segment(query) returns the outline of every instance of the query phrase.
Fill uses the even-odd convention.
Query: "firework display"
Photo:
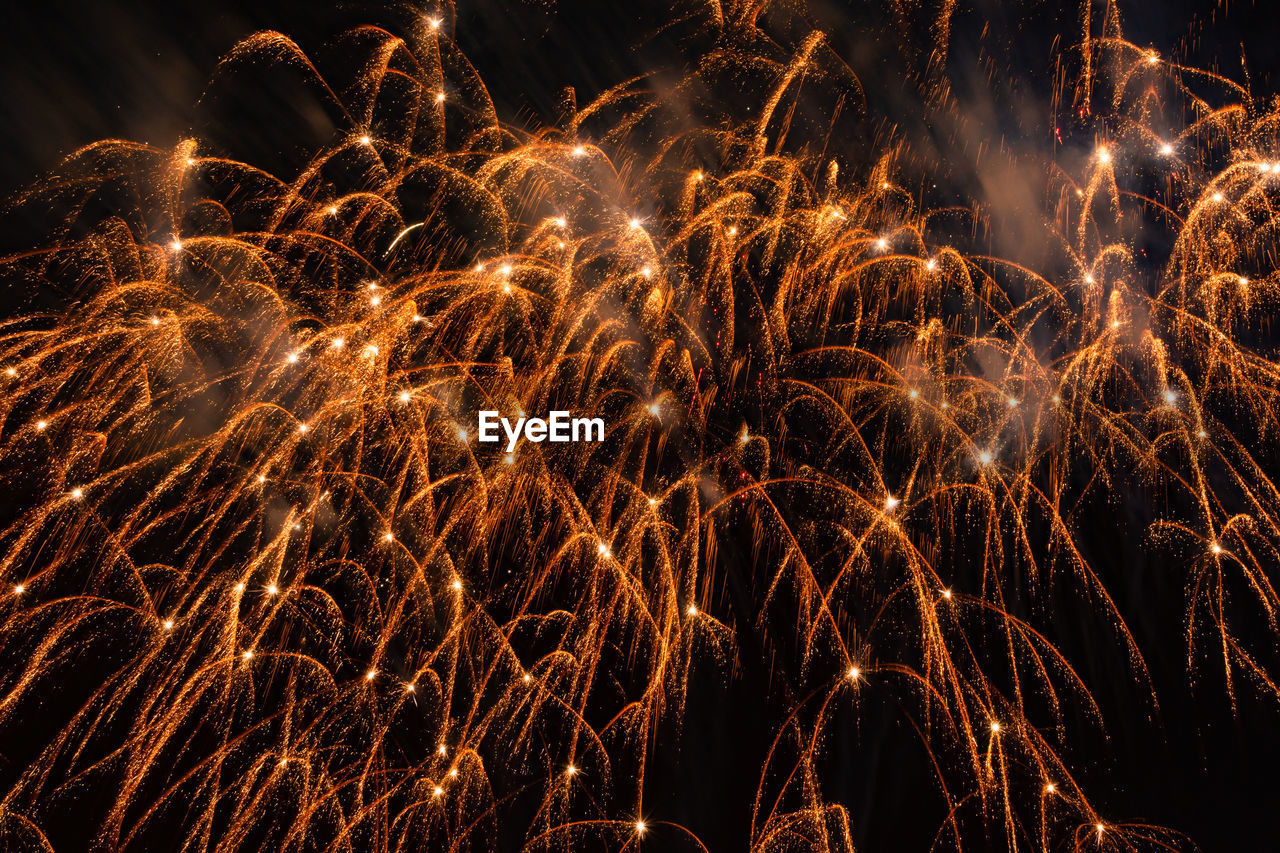
[[[1280,543],[1279,366],[1272,343],[1280,171],[1279,108],[1246,86],[1127,41],[1113,13],[1088,9],[1063,63],[1059,99],[1074,141],[1047,147],[1034,189],[1047,240],[1038,266],[991,252],[980,198],[945,204],[927,189],[930,165],[908,136],[847,143],[826,136],[861,85],[818,30],[789,41],[764,36],[766,3],[744,0],[685,11],[715,38],[666,93],[639,77],[532,129],[513,124],[455,41],[456,9],[416,12],[399,31],[359,26],[337,40],[342,63],[315,61],[285,34],[263,32],[238,45],[213,74],[208,101],[265,68],[285,68],[341,128],[292,173],[276,173],[194,135],[171,147],[108,139],[77,151],[15,203],[58,222],[38,243],[3,260],[3,280],[43,297],[0,328],[0,656],[0,834],[8,850],[584,851],[721,849],[850,852],[871,815],[850,810],[860,755],[892,737],[904,784],[876,791],[937,850],[1184,850],[1206,840],[1107,809],[1108,785],[1075,748],[1112,725],[1101,691],[1125,689],[1138,725],[1159,719],[1161,696],[1103,550],[1126,536],[1160,568],[1132,581],[1172,607],[1181,629],[1158,652],[1180,658],[1186,690],[1275,702]],[[1121,526],[1114,506],[1138,498],[1149,514],[1138,531]],[[715,92],[729,85],[747,93],[748,109],[721,108]],[[924,23],[946,41],[947,9]]]

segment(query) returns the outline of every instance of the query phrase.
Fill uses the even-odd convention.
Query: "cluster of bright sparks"
[[[337,95],[287,38],[264,33],[226,61],[270,55],[310,73],[351,123],[344,136],[285,181],[185,142],[172,151],[113,141],[83,149],[25,201],[68,209],[65,234],[4,264],[11,277],[77,295],[56,313],[16,318],[3,329],[0,462],[12,497],[0,543],[0,573],[11,590],[0,612],[0,723],[8,739],[44,732],[0,801],[4,833],[37,850],[53,816],[94,780],[111,780],[94,837],[109,849],[488,850],[517,838],[525,850],[637,849],[661,832],[663,849],[701,849],[695,833],[646,806],[646,771],[658,733],[678,729],[694,666],[733,676],[737,633],[754,630],[786,676],[794,705],[765,746],[748,842],[751,850],[851,850],[855,833],[844,805],[824,795],[825,746],[871,692],[897,698],[935,761],[940,846],[1033,849],[1170,847],[1173,833],[1103,817],[1058,755],[1073,712],[1103,723],[1084,680],[1026,613],[1063,592],[1111,626],[1140,686],[1146,679],[1142,655],[1084,552],[1071,514],[1121,484],[1161,499],[1148,539],[1183,573],[1189,650],[1212,648],[1228,678],[1275,690],[1265,659],[1236,638],[1231,619],[1242,608],[1275,620],[1280,494],[1270,480],[1280,367],[1263,351],[1280,180],[1275,113],[1259,112],[1244,90],[1115,39],[1090,40],[1086,102],[1102,106],[1098,143],[1078,173],[1049,175],[1064,274],[1041,274],[933,239],[935,216],[895,180],[895,156],[845,169],[787,147],[785,113],[800,78],[824,79],[819,35],[781,63],[720,52],[772,81],[750,125],[690,127],[637,82],[608,93],[560,127],[529,135],[503,125],[440,14],[404,38],[370,27],[348,37],[370,58],[358,84]],[[605,443],[501,447],[474,440],[479,408],[517,415],[563,409],[608,423]],[[1172,251],[1156,266],[1130,250],[1134,220],[1167,230]],[[1154,90],[1190,109],[1193,121],[1173,126]],[[1124,187],[1173,174],[1160,200]],[[57,684],[51,727],[28,723]]]

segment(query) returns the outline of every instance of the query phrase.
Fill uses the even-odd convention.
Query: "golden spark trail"
[[[362,57],[356,83],[331,82],[286,36],[262,33],[235,49],[219,74],[247,61],[289,63],[347,124],[297,175],[276,177],[188,139],[172,150],[113,140],[83,148],[20,203],[66,214],[46,243],[2,261],[7,278],[64,297],[57,311],[13,317],[0,331],[0,473],[10,496],[0,532],[0,732],[22,758],[0,800],[0,833],[12,849],[48,850],[56,804],[100,798],[91,834],[105,850],[704,850],[695,830],[666,820],[646,783],[657,749],[685,724],[694,671],[736,679],[748,632],[786,683],[742,836],[754,851],[852,851],[855,819],[828,791],[829,744],[874,696],[892,701],[919,740],[938,794],[938,848],[1181,850],[1179,834],[1101,813],[1067,756],[1078,717],[1100,729],[1104,712],[1044,612],[1069,604],[1105,626],[1138,691],[1157,704],[1143,654],[1082,538],[1080,507],[1137,489],[1154,507],[1144,546],[1168,556],[1173,588],[1184,587],[1189,674],[1218,667],[1229,687],[1278,697],[1273,649],[1236,628],[1246,618],[1277,629],[1280,499],[1274,476],[1280,366],[1268,340],[1280,195],[1280,114],[1236,85],[1107,35],[1085,35],[1073,99],[1097,116],[1098,144],[1085,163],[1062,163],[1043,178],[1062,274],[1038,271],[957,241],[898,174],[911,142],[838,169],[789,117],[803,89],[857,85],[815,32],[789,56],[752,52],[760,4],[722,3],[718,48],[680,86],[687,95],[727,67],[768,82],[753,118],[694,122],[637,79],[608,92],[557,127],[530,133],[504,124],[441,15],[400,36],[369,26],[346,37]],[[609,424],[604,443],[483,445],[475,433],[478,409],[514,417],[560,409]],[[1128,228],[1136,218],[1168,234],[1167,259],[1137,259]],[[1153,195],[1151,175],[1178,176]]]

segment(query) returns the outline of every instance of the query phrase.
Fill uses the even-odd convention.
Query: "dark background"
[[[245,35],[263,28],[282,30],[310,51],[353,23],[407,21],[432,6],[315,3],[296,0],[216,0],[200,6],[58,2],[10,5],[0,27],[0,193],[7,197],[86,143],[119,136],[166,147],[201,128],[197,103],[220,57]],[[1185,831],[1205,850],[1280,849],[1274,817],[1280,813],[1280,739],[1275,703],[1245,690],[1235,710],[1224,700],[1220,677],[1206,676],[1194,692],[1186,684],[1180,588],[1153,588],[1161,568],[1124,543],[1094,542],[1096,562],[1151,664],[1163,714],[1155,724],[1121,666],[1105,658],[1117,648],[1083,642],[1074,657],[1105,711],[1110,739],[1069,758],[1086,789],[1119,818],[1147,821]],[[476,65],[506,120],[530,126],[555,120],[562,87],[574,86],[583,105],[593,94],[657,64],[679,69],[697,44],[672,31],[655,36],[669,15],[658,2],[470,0],[459,7],[453,36]],[[1079,0],[1022,3],[971,0],[956,14],[950,65],[962,97],[988,104],[977,92],[989,83],[1033,117],[996,123],[1009,142],[1050,150],[1053,39],[1078,39]],[[661,817],[689,825],[718,849],[732,849],[736,835],[724,827],[745,825],[738,803],[749,800],[758,772],[734,746],[741,737],[759,738],[769,722],[738,713],[750,703],[749,687],[730,688],[711,675],[694,686],[690,707],[716,710],[688,717],[678,759],[658,763],[655,774],[684,774],[687,799],[654,805]],[[1127,0],[1121,3],[1126,38],[1170,56],[1244,79],[1243,59],[1254,92],[1280,91],[1280,23],[1267,0],[1219,5],[1215,0]],[[897,769],[923,756],[877,749],[884,728],[899,725],[888,710],[870,713],[854,742],[833,744],[836,771],[828,795],[847,803],[862,850],[926,849],[937,827],[913,822],[912,798],[921,793]],[[903,46],[920,34],[897,35],[878,3],[812,0],[812,16],[868,89],[868,113],[910,126],[912,96],[899,82],[912,60]],[[281,157],[258,111],[243,129],[242,154],[266,162]],[[38,238],[38,229],[10,220],[0,235],[0,246],[16,249]],[[983,60],[1017,70],[995,83],[975,70]],[[1140,534],[1146,520],[1135,504],[1120,525]],[[958,190],[982,200],[984,188],[958,176]],[[23,310],[20,304],[6,304],[2,314]],[[744,679],[764,677],[747,666]]]

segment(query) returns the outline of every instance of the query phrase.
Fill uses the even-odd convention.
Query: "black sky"
[[[431,7],[405,4],[320,4],[298,0],[212,0],[198,6],[72,2],[28,3],[7,8],[0,36],[0,193],[8,195],[50,169],[75,148],[105,137],[126,137],[168,147],[200,121],[195,106],[220,56],[246,35],[263,28],[283,31],[313,49],[347,26],[372,19],[394,24]],[[1235,715],[1219,701],[1186,697],[1166,703],[1163,728],[1151,732],[1145,723],[1117,725],[1099,755],[1080,756],[1084,774],[1117,783],[1116,810],[1187,831],[1205,850],[1270,849],[1280,846],[1271,816],[1280,805],[1280,783],[1271,770],[1280,753],[1276,711],[1246,700]],[[531,125],[552,120],[563,86],[575,86],[579,102],[680,49],[695,49],[678,30],[653,36],[663,19],[662,4],[567,0],[559,4],[463,0],[455,35],[493,92],[506,119]],[[1220,8],[1215,0],[1126,0],[1124,24],[1128,39],[1240,79],[1246,67],[1256,93],[1280,91],[1280,19],[1267,2],[1242,0]],[[959,13],[952,48],[959,64],[989,52],[984,42],[1003,42],[1008,60],[1028,66],[1029,103],[1046,101],[1051,68],[1036,65],[1056,35],[1073,39],[1080,2],[1009,3],[975,0]],[[891,44],[869,39],[864,23],[876,14],[869,3],[814,0],[814,15],[865,82],[892,78]],[[1170,592],[1171,620],[1141,610],[1142,589],[1121,590],[1161,684],[1176,685],[1184,664],[1178,627],[1177,589]],[[712,762],[730,748],[723,728],[690,721],[694,736],[705,735],[702,756]],[[873,768],[877,785],[893,786],[893,766],[887,758]],[[1127,698],[1120,688],[1101,703],[1120,709]],[[884,838],[863,838],[865,849],[889,849]],[[888,110],[902,105],[886,93],[872,94]],[[698,767],[698,746],[685,745],[691,767]],[[1109,670],[1101,663],[1094,676],[1106,680]],[[1126,768],[1122,776],[1109,776],[1112,765]],[[716,808],[711,794],[698,808]]]

